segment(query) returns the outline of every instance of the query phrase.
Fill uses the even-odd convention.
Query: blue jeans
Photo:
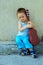
[[[16,36],[16,42],[18,46],[19,50],[21,48],[33,48],[33,45],[30,43],[29,38],[30,37],[23,35],[25,36]]]

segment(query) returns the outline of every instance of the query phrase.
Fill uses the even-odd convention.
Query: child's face
[[[23,13],[18,13],[17,16],[18,14],[18,19],[22,21],[22,22],[26,22],[27,20],[27,18],[25,14]]]

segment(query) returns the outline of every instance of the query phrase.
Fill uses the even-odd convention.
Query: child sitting
[[[36,58],[36,55],[33,49],[33,46],[30,42],[28,33],[31,27],[32,29],[34,26],[32,22],[30,21],[28,21],[26,13],[26,10],[23,8],[19,8],[17,11],[17,16],[19,21],[18,22],[18,33],[16,37],[16,42],[18,46],[19,51],[20,49],[20,54],[23,55],[27,55],[28,50],[29,48],[30,53],[32,56],[32,57]]]

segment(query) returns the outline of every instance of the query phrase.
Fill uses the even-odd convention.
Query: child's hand
[[[29,20],[27,24],[31,24],[31,22]]]
[[[32,22],[30,21],[28,22],[27,23],[27,27],[29,28],[33,28],[34,26]]]

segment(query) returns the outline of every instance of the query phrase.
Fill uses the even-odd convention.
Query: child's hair
[[[25,8],[20,8],[17,10],[17,14],[20,13],[24,13],[27,17]]]
[[[29,21],[30,21],[29,15],[29,11],[24,8],[18,8],[17,13],[17,14],[20,13],[24,13]]]

